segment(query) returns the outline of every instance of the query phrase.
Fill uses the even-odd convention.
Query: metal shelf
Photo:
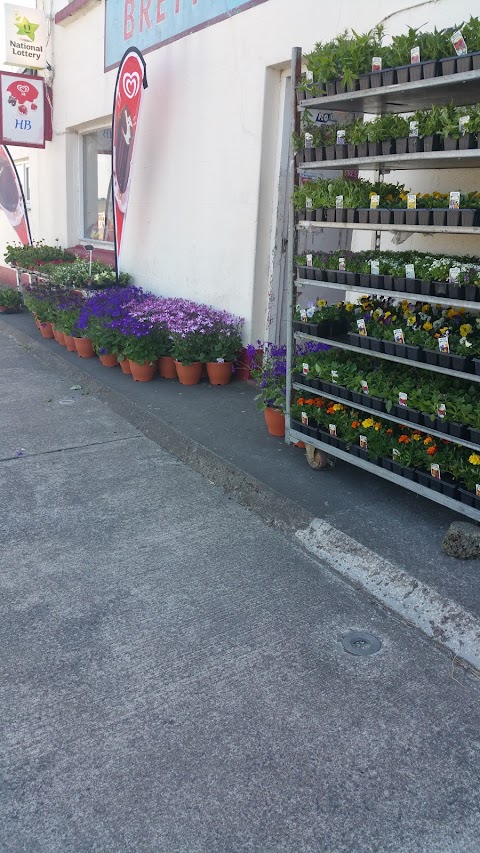
[[[473,104],[478,100],[480,89],[480,70],[473,71],[404,84],[399,84],[373,89],[360,90],[330,97],[326,96],[304,100],[299,105],[299,109],[307,109],[377,114],[382,113],[400,113],[413,112],[419,109],[429,108],[434,105],[447,103],[453,100],[457,106]]]
[[[331,228],[343,230],[360,230],[417,233],[430,234],[435,233],[462,236],[466,234],[480,235],[480,227],[476,226],[469,227],[453,226],[431,226],[409,225],[381,224],[338,222],[312,222],[303,220],[297,223],[297,228],[305,230],[321,230],[325,228]]]
[[[298,340],[309,340],[324,343],[334,348],[350,351],[384,360],[389,360],[399,364],[404,364],[410,367],[418,368],[441,374],[447,377],[451,377],[463,379],[473,382],[480,383],[480,375],[465,373],[424,363],[369,350],[338,341],[318,337],[301,332],[295,332],[294,337]]]
[[[399,155],[380,155],[372,157],[359,157],[343,159],[299,163],[298,169],[302,171],[320,171],[334,169],[351,169],[355,168],[369,170],[401,170],[406,169],[410,170],[423,169],[423,170],[449,168],[480,168],[480,148],[457,151],[438,151]]]
[[[303,441],[339,459],[405,488],[417,494],[474,520],[480,521],[480,511],[459,501],[437,492],[380,467],[330,445],[309,437],[289,427],[287,438],[292,441]]]
[[[410,293],[398,291],[392,291],[373,287],[363,288],[357,285],[340,284],[321,280],[313,280],[297,278],[295,282],[296,286],[316,286],[328,289],[342,290],[360,293],[366,295],[371,292],[385,296],[398,298],[418,301],[429,304],[433,303],[452,307],[456,306],[473,309],[480,311],[480,302],[475,302],[464,300],[456,300],[445,297],[430,296],[414,293]]]
[[[320,390],[315,389],[294,381],[293,386],[296,390],[300,390],[320,396],[354,409],[363,411],[370,414],[373,417],[390,421],[407,427],[412,430],[428,434],[461,446],[467,447],[480,452],[480,446],[472,442],[454,437],[442,432],[424,426],[400,419],[385,412],[380,412],[370,407],[365,406]]]

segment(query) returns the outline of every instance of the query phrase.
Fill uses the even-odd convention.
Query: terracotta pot
[[[206,366],[208,378],[212,385],[224,385],[230,383],[232,376],[232,370],[233,362],[225,362],[221,363],[215,362],[208,362]]]
[[[125,358],[119,362],[122,372],[127,375],[131,375],[131,370],[129,360]]]
[[[305,449],[306,446],[304,442],[302,441],[297,441],[294,446],[301,449]]]
[[[63,346],[66,346],[65,342],[64,333],[54,328],[53,329],[54,337],[57,342],[58,343]]]
[[[140,382],[147,382],[153,380],[157,369],[157,362],[146,362],[142,364],[129,360],[130,369],[134,380]]]
[[[0,306],[0,313],[7,313],[8,309],[6,306]]]
[[[116,354],[104,354],[98,356],[103,366],[110,368],[116,366],[118,362]]]
[[[75,342],[73,337],[64,333],[65,346],[66,346],[68,352],[76,352]]]
[[[185,365],[180,362],[176,361],[175,362],[178,378],[181,384],[186,385],[194,385],[199,383],[202,373],[202,362],[195,362],[190,365]]]
[[[170,356],[163,356],[158,359],[159,374],[162,378],[171,379],[177,379],[177,373],[174,359]]]
[[[42,337],[49,339],[53,338],[55,336],[54,335],[51,323],[44,323],[40,322],[39,327]]]
[[[77,353],[80,357],[87,358],[94,357],[95,355],[91,339],[87,338],[82,338],[74,337],[75,346]]]
[[[264,411],[265,420],[269,434],[275,436],[285,436],[285,417],[284,413],[277,409],[268,406]]]

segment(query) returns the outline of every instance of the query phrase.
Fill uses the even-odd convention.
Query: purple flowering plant
[[[256,352],[256,348],[252,344],[246,348],[247,356],[253,366],[251,368],[251,375],[258,387],[259,391],[255,398],[257,402],[257,408],[263,411],[270,406],[285,413],[286,401],[286,347],[258,341],[256,347],[264,349],[262,354]]]

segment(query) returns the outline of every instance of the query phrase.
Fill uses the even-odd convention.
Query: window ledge
[[[72,1],[58,11],[55,16],[55,23],[62,26],[66,26],[72,22],[85,14],[92,8],[98,5],[102,0],[70,0]]]

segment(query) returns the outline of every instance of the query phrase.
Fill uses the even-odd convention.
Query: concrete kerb
[[[296,503],[289,501],[249,474],[230,464],[210,450],[102,383],[65,361],[61,354],[48,350],[33,338],[0,320],[0,331],[30,352],[32,356],[73,383],[81,385],[83,393],[92,393],[158,445],[195,470],[213,484],[224,489],[227,498],[232,498],[261,517],[264,522],[292,536],[300,546],[351,584],[366,591],[385,607],[397,614],[469,665],[480,671],[480,624],[471,613],[370,550],[321,519],[315,518]]]

